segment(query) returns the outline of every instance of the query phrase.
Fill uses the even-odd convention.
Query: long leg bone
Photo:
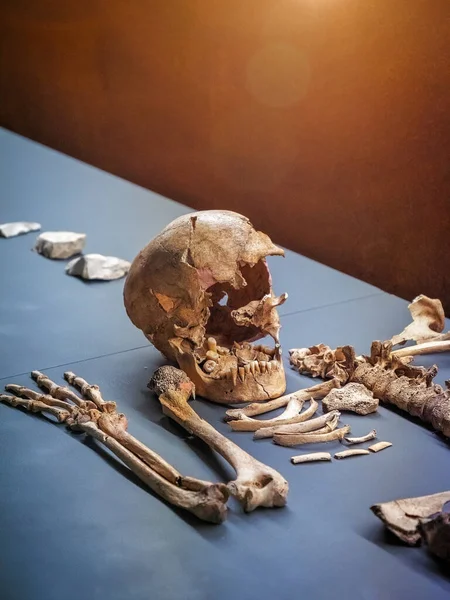
[[[265,427],[255,431],[253,439],[271,438],[275,433],[306,433],[319,430],[325,426],[327,426],[330,431],[336,428],[340,414],[338,411],[332,411],[319,417],[298,423],[292,423],[280,426],[279,424],[271,427]]]
[[[0,394],[0,400],[14,406],[21,406],[33,412],[49,413],[72,428],[86,433],[108,448],[146,484],[156,493],[173,505],[189,511],[201,519],[215,523],[221,523],[226,517],[226,503],[229,494],[226,486],[222,484],[215,484],[183,476],[167,462],[126,432],[127,422],[126,417],[115,410],[115,403],[104,401],[97,386],[90,386],[87,382],[71,373],[65,374],[66,379],[74,383],[80,388],[85,399],[80,398],[70,389],[57,385],[41,373],[35,371],[31,374],[40,387],[51,393],[43,394],[22,386],[11,384],[6,386],[7,390],[22,397]]]
[[[268,507],[285,506],[288,489],[288,483],[278,472],[258,461],[220,433],[204,420],[189,406],[188,401],[195,387],[184,372],[170,366],[165,366],[156,370],[148,385],[158,396],[164,413],[175,421],[188,431],[201,439],[226,459],[235,470],[237,475],[236,479],[228,484],[230,491],[242,504],[245,511],[249,512],[260,506]]]
[[[317,400],[323,398],[333,389],[340,385],[337,380],[333,379],[298,391],[264,403],[252,403],[242,408],[234,409],[230,409],[226,411],[225,421],[229,421],[239,419],[243,416],[250,417],[262,414],[287,406],[291,400],[296,399],[304,402],[313,399]]]

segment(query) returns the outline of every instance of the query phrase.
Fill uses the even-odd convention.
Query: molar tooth
[[[257,360],[256,360],[252,363],[254,366],[255,372],[259,374],[260,374],[261,371],[260,366]]]
[[[272,372],[272,361],[268,361],[270,362],[267,362],[267,372],[270,373]]]
[[[209,361],[210,360],[217,362],[219,360],[219,356],[217,352],[210,350],[206,352],[206,357]]]
[[[244,383],[245,381],[245,368],[243,367],[239,367],[239,376],[242,382]]]
[[[207,340],[207,344],[208,350],[215,352],[217,351],[217,343],[215,339],[216,338],[210,337]]]
[[[267,361],[259,361],[259,365],[260,367],[261,373],[266,373],[268,369],[268,365]]]
[[[256,372],[256,367],[257,363],[256,361],[252,361],[249,365],[251,371],[254,376]]]
[[[267,346],[262,346],[262,351],[269,356],[273,357],[275,352],[273,349]]]
[[[233,381],[233,385],[236,385],[237,383],[237,366],[233,365],[230,370],[232,379]]]
[[[246,375],[250,375],[251,371],[251,366],[250,364],[246,364],[245,366],[244,364],[244,368]]]
[[[272,369],[272,371],[277,370],[279,369],[279,365],[278,361],[274,360],[270,361],[270,362]]]

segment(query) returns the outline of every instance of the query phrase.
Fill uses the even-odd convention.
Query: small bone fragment
[[[400,334],[393,336],[390,340],[393,346],[400,344],[404,344],[406,341],[413,340],[420,344],[425,342],[450,339],[450,332],[446,334],[441,333],[445,326],[445,316],[442,304],[439,299],[432,299],[424,295],[418,295],[408,307],[413,320]]]
[[[294,464],[299,464],[320,461],[331,461],[331,454],[327,452],[319,452],[315,453],[305,454],[291,457],[291,462]]]
[[[366,415],[377,411],[379,403],[378,399],[374,398],[372,392],[367,389],[364,385],[356,383],[348,383],[341,388],[332,390],[322,401],[323,411],[327,412],[331,410],[348,411],[362,415]]]
[[[331,380],[319,384],[281,397],[264,403],[253,403],[248,405],[243,408],[234,409],[230,409],[226,411],[225,421],[228,421],[241,418],[242,415],[250,417],[266,413],[288,405],[289,401],[295,398],[299,400],[307,401],[311,399],[317,400],[323,398],[334,388],[339,387],[339,383],[335,380]]]
[[[370,446],[369,446],[368,450],[372,452],[378,452],[392,446],[392,443],[382,441],[377,443]]]
[[[346,437],[345,440],[348,444],[358,444],[366,442],[376,438],[377,434],[376,430],[374,429],[364,436],[358,437]]]
[[[0,237],[7,238],[13,237],[30,232],[37,231],[41,230],[41,226],[39,223],[31,222],[13,222],[9,223],[5,223],[0,225]]]
[[[228,489],[242,504],[245,511],[249,512],[260,506],[268,507],[285,506],[288,489],[288,482],[274,469],[258,461],[220,433],[211,425],[197,414],[188,403],[190,397],[194,389],[194,385],[184,372],[171,366],[163,366],[156,370],[148,384],[149,388],[157,394],[164,413],[180,425],[190,433],[197,436],[225,458],[235,470],[237,475],[236,479],[228,484]]]
[[[429,518],[437,513],[441,513],[446,503],[450,501],[450,491],[446,491],[441,493],[420,497],[404,499],[400,499],[371,506],[371,510],[377,517],[381,519],[385,526],[404,542],[410,545],[415,545],[421,538],[419,526],[422,520]]]
[[[274,426],[280,426],[285,424],[300,423],[309,419],[318,409],[318,403],[312,399],[310,406],[308,409],[301,413],[299,413],[303,405],[303,401],[292,399],[285,412],[278,417],[266,420],[259,420],[244,416],[237,420],[227,422],[234,431],[255,431]],[[291,416],[293,412],[295,416]]]
[[[80,233],[61,231],[42,232],[36,239],[34,250],[45,257],[53,259],[66,259],[78,254],[83,250],[86,239],[86,234]]]
[[[319,430],[326,424],[330,427],[330,423],[336,422],[336,425],[329,430],[334,429],[337,424],[340,414],[338,411],[333,411],[319,417],[298,423],[292,423],[284,425],[277,425],[270,427],[261,428],[254,433],[254,439],[270,438],[276,433],[306,433]]]
[[[114,280],[125,276],[129,271],[131,264],[127,261],[114,257],[97,254],[89,254],[73,259],[66,267],[66,273],[73,276],[88,280]]]
[[[351,449],[343,451],[342,451],[335,454],[334,457],[336,459],[343,459],[354,456],[363,455],[368,455],[371,453],[367,450],[363,449]]]
[[[273,436],[273,440],[275,444],[285,446],[292,446],[311,443],[315,443],[328,442],[338,440],[342,440],[346,434],[350,432],[350,425],[346,425],[343,427],[327,433],[307,433],[293,434],[275,433]]]

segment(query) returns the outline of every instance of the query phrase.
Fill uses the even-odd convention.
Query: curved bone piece
[[[315,400],[311,399],[311,403],[307,410],[301,413],[299,412],[303,405],[303,401],[294,399],[289,402],[287,409],[282,414],[272,419],[264,420],[253,419],[253,418],[244,416],[237,420],[227,422],[234,431],[255,431],[275,426],[280,426],[285,424],[300,423],[309,419],[318,409],[318,404]]]
[[[392,446],[392,443],[383,441],[377,443],[370,446],[369,446],[368,450],[375,453],[383,450],[387,448]]]
[[[348,444],[358,444],[366,442],[376,438],[377,434],[376,430],[374,429],[364,436],[358,437],[346,437],[345,440]]]
[[[149,387],[158,395],[164,413],[179,424],[190,433],[196,435],[226,459],[235,470],[237,475],[236,479],[228,484],[229,491],[242,503],[244,511],[249,512],[260,506],[269,507],[285,506],[288,489],[288,482],[274,469],[258,461],[220,433],[211,425],[200,417],[188,404],[194,386],[185,373],[171,366],[165,366],[157,369],[149,383]]]
[[[262,414],[287,406],[292,399],[297,399],[305,402],[311,399],[319,400],[323,398],[333,389],[340,385],[337,380],[333,379],[321,383],[317,385],[309,387],[273,400],[262,403],[253,403],[241,408],[227,410],[224,420],[227,422],[232,420],[239,419],[243,416],[250,417]]]
[[[331,412],[316,418],[301,422],[292,423],[284,425],[277,425],[270,427],[263,427],[256,431],[255,431],[253,439],[259,439],[270,438],[276,433],[306,433],[319,430],[326,426],[326,430],[331,431],[335,429],[338,423],[340,415],[339,411],[333,411]]]
[[[327,452],[319,452],[315,453],[305,454],[291,457],[291,462],[294,464],[300,464],[321,461],[331,461],[331,454]]]
[[[273,442],[278,445],[287,446],[292,446],[311,443],[315,443],[328,442],[338,440],[342,440],[346,434],[350,432],[350,425],[346,425],[343,427],[327,433],[307,433],[293,434],[275,433],[273,436]]]
[[[371,453],[367,450],[363,449],[349,449],[351,450],[347,450],[336,453],[334,456],[335,459],[343,459],[355,456],[364,455],[368,455]]]

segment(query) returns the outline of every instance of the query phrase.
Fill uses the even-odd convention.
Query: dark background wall
[[[450,313],[450,2],[446,0],[67,0],[0,0],[0,116],[3,126],[197,208],[228,208],[242,212],[282,244],[409,299],[421,292],[443,299]]]

